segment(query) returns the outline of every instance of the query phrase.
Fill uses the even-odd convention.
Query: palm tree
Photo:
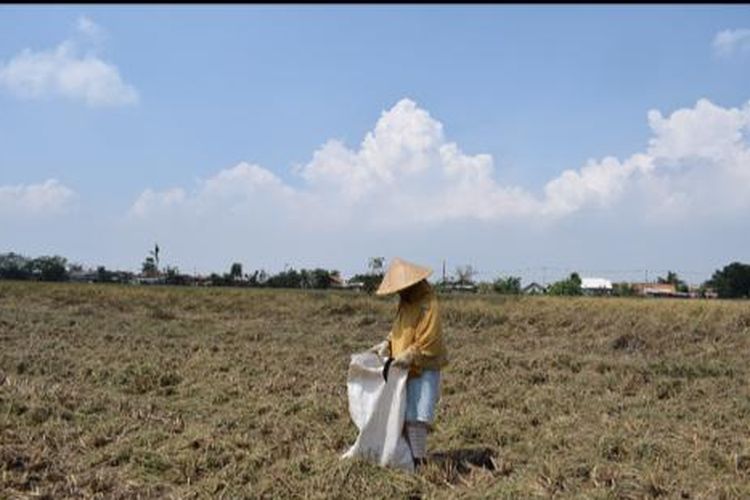
[[[154,250],[150,251],[149,253],[152,257],[155,263],[157,272],[158,272],[159,262],[159,248],[158,244],[155,244],[155,246]]]
[[[152,256],[147,256],[142,265],[142,273],[147,276],[154,276],[158,274],[158,268],[156,262]]]
[[[235,282],[236,280],[241,279],[242,275],[242,264],[238,262],[236,262],[231,265],[230,271],[230,275]]]
[[[465,266],[459,266],[456,268],[456,272],[458,284],[465,285],[469,284],[473,284],[473,277],[478,273],[470,264]]]
[[[384,257],[371,257],[369,260],[368,265],[371,274],[376,275],[382,273],[383,266],[385,259]]]

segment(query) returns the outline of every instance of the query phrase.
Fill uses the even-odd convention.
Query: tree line
[[[270,274],[263,270],[256,270],[251,273],[243,274],[241,263],[232,263],[229,272],[222,275],[213,272],[208,278],[213,285],[226,286],[263,287],[272,288],[329,289],[338,279],[338,271],[319,268],[311,269],[298,269],[290,268],[276,274]]]
[[[337,279],[340,273],[319,268],[297,270],[292,268],[272,275],[263,270],[257,270],[249,274],[242,274],[242,263],[233,263],[228,272],[223,274],[213,273],[206,278],[214,286],[245,286],[252,287],[328,289]],[[55,255],[32,258],[11,252],[0,255],[0,279],[57,282],[69,281],[78,273],[84,272],[81,266],[69,263],[65,257]],[[178,268],[168,266],[161,270],[158,264],[158,251],[147,257],[142,267],[142,277],[159,278],[164,284],[175,285],[187,285],[195,283],[196,277],[181,273]],[[99,283],[107,283],[128,282],[136,278],[135,273],[109,270],[100,265],[94,273],[88,273],[88,280]]]
[[[700,285],[699,292],[703,294],[710,289],[714,290],[720,298],[750,298],[750,265],[734,262],[714,272],[711,278]],[[578,273],[573,272],[569,277],[552,283],[547,289],[546,293],[550,295],[567,296],[574,296],[583,295],[582,281]],[[503,294],[521,294],[520,277],[499,277],[493,284],[494,291]],[[666,277],[657,277],[657,284],[672,284],[677,292],[688,293],[689,285],[673,271],[668,271]],[[622,282],[613,284],[613,295],[626,297],[636,295],[636,290],[630,283]]]
[[[244,274],[242,263],[234,262],[225,274],[211,273],[208,278],[210,285],[279,288],[327,289],[341,282],[339,271],[319,268],[299,269],[289,268],[275,274],[270,274],[263,269]],[[0,280],[69,281],[72,274],[83,272],[82,266],[69,263],[66,258],[58,255],[46,255],[33,258],[12,252],[0,254]],[[712,276],[701,285],[701,289],[714,289],[720,298],[750,298],[750,264],[733,262],[714,272]],[[195,285],[196,277],[179,272],[177,267],[166,266],[162,272],[159,260],[159,246],[155,245],[143,262],[141,268],[141,276],[159,279],[161,283],[172,285]],[[370,258],[367,271],[351,277],[349,283],[357,283],[368,293],[377,289],[384,274],[384,257]],[[500,294],[517,295],[522,293],[521,278],[516,276],[502,276],[490,283],[477,283],[479,289]],[[583,294],[580,275],[574,272],[569,277],[551,284],[545,292],[550,295],[575,296]],[[128,282],[135,278],[134,273],[108,270],[103,266],[99,266],[89,281],[104,283]],[[678,292],[688,292],[688,286],[676,273],[669,271],[666,276],[657,278],[657,282],[672,284]],[[457,278],[451,284],[475,285],[470,265],[457,269]],[[635,296],[635,291],[629,283],[613,283],[613,296]],[[437,283],[438,289],[449,289],[449,283]]]
[[[64,257],[58,256],[41,256],[33,259],[11,252],[4,254],[0,254],[0,278],[4,279],[23,280],[58,281],[67,281],[69,270],[67,261]]]

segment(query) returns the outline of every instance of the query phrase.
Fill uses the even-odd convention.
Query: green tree
[[[236,262],[231,265],[230,272],[230,277],[235,281],[240,280],[242,277],[242,264],[238,262]]]
[[[108,270],[107,270],[105,266],[97,266],[97,273],[96,282],[103,283],[109,283],[114,281],[114,273]]]
[[[475,283],[473,279],[477,272],[471,265],[466,265],[464,266],[458,266],[456,269],[456,277],[457,275],[456,283],[460,285],[471,285]]]
[[[150,254],[153,258],[158,272],[159,262],[160,262],[159,258],[159,254],[160,250],[158,244],[155,244],[154,250],[150,251]]]
[[[354,276],[348,281],[355,283],[359,282],[363,284],[363,290],[369,294],[373,293],[377,290],[381,283],[384,275],[382,274],[358,274]]]
[[[268,280],[269,276],[265,270],[261,269],[262,270],[256,270],[253,274],[249,276],[248,281],[248,285],[252,287],[260,287],[265,286]]]
[[[33,275],[38,276],[41,281],[66,281],[68,278],[68,273],[66,267],[67,261],[64,257],[58,256],[42,256],[35,259],[30,263]]]
[[[734,262],[721,269],[714,272],[711,279],[706,282],[705,286],[715,289],[720,298],[735,298],[750,297],[750,265],[744,264],[738,262]]]
[[[302,280],[302,276],[298,271],[293,268],[288,268],[290,269],[269,277],[265,285],[272,288],[301,288]]]
[[[145,259],[142,264],[142,273],[146,276],[150,277],[154,277],[159,275],[159,254],[160,250],[158,244],[155,244],[154,249],[149,251],[148,255]]]
[[[383,270],[385,259],[384,257],[371,257],[368,262],[368,273],[364,274],[357,274],[350,279],[350,282],[359,282],[363,284],[363,290],[369,294],[374,293],[380,285],[384,276],[384,272]]]
[[[0,254],[0,278],[4,279],[23,280],[30,279],[31,275],[31,260],[24,256],[11,252],[4,254]]]
[[[226,275],[222,276],[217,273],[211,273],[209,277],[210,281],[213,286],[225,286],[228,284],[226,279]]]
[[[313,288],[313,283],[312,272],[307,270],[303,268],[300,271],[300,287],[306,289]]]
[[[613,295],[615,296],[626,297],[635,296],[636,292],[630,283],[624,282],[619,283],[613,283]]]
[[[385,257],[371,257],[368,262],[368,267],[370,271],[370,274],[377,275],[383,273],[383,266],[385,261]]]
[[[178,267],[167,266],[164,273],[165,279],[165,283],[171,285],[186,285],[190,283],[192,279],[190,276],[186,275],[180,273]]]
[[[300,271],[301,277],[301,285],[303,288],[318,289],[326,289],[330,288],[332,277],[335,271],[329,271],[321,268],[317,268],[312,270],[307,270],[303,269]]]
[[[666,278],[660,277],[657,278],[657,282],[663,284],[673,284],[677,292],[688,292],[689,290],[687,283],[680,279],[676,272],[668,271]]]
[[[513,294],[513,295],[521,293],[521,277],[516,277],[510,276],[506,278],[501,277],[493,282],[493,290],[498,293],[503,294]]]
[[[581,283],[581,279],[578,273],[574,272],[567,279],[556,282],[551,285],[548,290],[548,294],[553,295],[575,296],[582,295]]]
[[[147,256],[142,264],[142,273],[147,276],[152,277],[158,275],[158,267],[155,260],[153,256]]]

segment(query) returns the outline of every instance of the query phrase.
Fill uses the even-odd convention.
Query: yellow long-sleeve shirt
[[[443,340],[441,322],[438,303],[435,293],[426,281],[418,284],[407,299],[401,299],[395,321],[388,337],[391,354],[394,358],[410,349],[415,353],[414,361],[410,370],[410,376],[420,376],[422,369],[440,369],[448,364],[447,353]]]

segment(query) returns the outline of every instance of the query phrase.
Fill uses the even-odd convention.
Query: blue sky
[[[447,258],[449,270],[460,264],[473,264],[486,279],[510,272],[532,279],[546,266],[545,278],[577,269],[615,279],[638,278],[646,270],[678,269],[696,282],[731,260],[749,260],[744,182],[750,183],[750,168],[746,156],[750,90],[750,8],[743,6],[576,6],[41,6],[0,8],[0,224],[0,251],[59,253],[86,264],[136,269],[154,239],[159,241],[171,263],[185,270],[223,270],[236,260],[251,268],[281,269],[284,265],[336,267],[349,274],[363,269],[369,255],[400,256],[436,267]],[[375,134],[372,148],[362,144],[368,133]],[[459,153],[451,156],[445,146],[452,143]]]

